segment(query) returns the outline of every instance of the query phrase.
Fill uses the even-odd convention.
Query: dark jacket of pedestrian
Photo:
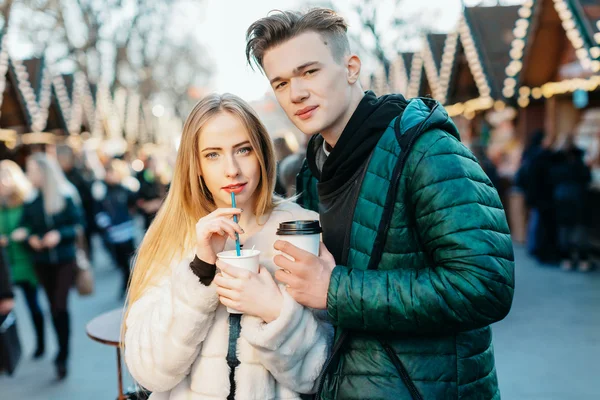
[[[550,177],[554,185],[553,192],[554,207],[557,223],[561,225],[570,225],[583,224],[585,217],[585,211],[587,188],[591,180],[591,172],[588,166],[583,161],[584,152],[574,146],[572,148],[556,152],[552,158],[552,166],[550,170]]]
[[[33,260],[38,263],[58,264],[70,262],[74,261],[76,257],[76,242],[77,230],[85,225],[82,212],[79,206],[77,206],[71,197],[65,197],[65,206],[63,210],[56,214],[52,215],[46,213],[44,206],[44,200],[42,195],[38,192],[34,198],[24,204],[22,217],[20,225],[28,230],[30,236],[35,235],[41,238],[47,233],[53,230],[57,230],[60,234],[60,242],[54,249],[44,249],[40,251],[32,251]]]
[[[14,297],[11,281],[9,267],[6,255],[4,248],[0,247],[0,300],[10,299]]]

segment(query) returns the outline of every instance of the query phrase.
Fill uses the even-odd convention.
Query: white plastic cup
[[[322,229],[318,220],[299,220],[295,221],[289,221],[280,223],[279,227],[276,233],[279,240],[286,241],[301,249],[311,253],[317,256],[319,255],[320,238]]]
[[[237,256],[236,250],[224,251],[217,254],[217,258],[231,266],[250,271],[257,274],[259,270],[259,262],[260,250],[249,249],[251,250],[241,250],[240,256]],[[243,312],[227,307],[227,312],[234,314],[243,314]],[[224,272],[222,272],[225,277],[231,277]]]

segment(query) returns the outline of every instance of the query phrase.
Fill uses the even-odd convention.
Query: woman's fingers
[[[224,232],[233,240],[235,240],[235,236],[236,232],[234,226],[233,226],[229,224],[224,220],[220,219],[213,222],[212,229],[214,229],[214,232],[220,231]]]
[[[239,292],[229,289],[223,287],[217,286],[216,291],[219,296],[224,297],[230,299],[234,301],[239,301]]]
[[[219,220],[230,226],[234,229],[237,233],[242,234],[244,233],[243,229],[240,226],[240,225],[232,220],[226,218],[222,218]]]

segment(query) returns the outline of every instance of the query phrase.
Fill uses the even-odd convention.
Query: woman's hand
[[[226,306],[237,310],[246,314],[258,317],[267,323],[270,323],[279,317],[281,310],[283,301],[283,297],[279,288],[268,270],[261,266],[258,274],[245,270],[231,266],[221,261],[217,261],[217,267],[228,276],[226,277],[219,273],[215,278],[213,282],[217,285],[217,290],[221,303]]]
[[[219,208],[210,214],[200,219],[196,225],[196,233],[197,241],[196,254],[198,258],[209,264],[214,264],[217,258],[216,254],[223,251],[228,236],[235,241],[235,233],[241,234],[245,233],[238,224],[233,221],[233,216],[241,214],[242,210],[235,208]]]
[[[53,249],[54,248],[60,243],[61,237],[60,233],[56,230],[52,230],[52,231],[47,232],[42,240],[42,244],[49,249]]]
[[[27,229],[21,227],[14,230],[11,234],[11,239],[16,242],[20,242],[24,241],[27,237],[28,232]]]
[[[44,246],[42,242],[38,236],[36,235],[31,235],[28,240],[28,243],[32,249],[38,252],[42,250],[43,250]]]

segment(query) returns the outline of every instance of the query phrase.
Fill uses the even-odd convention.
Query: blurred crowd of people
[[[590,260],[590,243],[587,233],[586,223],[587,203],[587,190],[592,179],[590,167],[584,162],[584,152],[575,145],[572,135],[564,135],[552,144],[543,131],[536,131],[523,152],[521,166],[515,178],[516,185],[524,194],[526,203],[530,210],[527,234],[527,250],[542,263],[549,263],[560,261],[562,268],[566,270],[577,269],[584,272],[591,270],[593,266]]]
[[[118,295],[123,298],[129,280],[131,261],[136,249],[136,229],[134,221],[136,213],[141,216],[147,230],[168,189],[168,167],[159,169],[159,161],[152,155],[137,163],[144,168],[136,172],[125,156],[115,157],[92,151],[80,151],[65,144],[31,153],[23,165],[8,159],[0,161],[0,245],[2,264],[10,273],[11,279],[4,279],[0,297],[0,316],[7,315],[14,306],[13,296],[15,288],[22,291],[35,329],[36,345],[33,357],[38,360],[45,355],[44,315],[40,307],[38,295],[40,285],[47,297],[59,350],[54,360],[58,379],[66,378],[71,325],[68,301],[69,292],[75,281],[79,262],[95,260],[91,237],[98,235],[102,240],[94,242],[103,244],[124,277]]]

